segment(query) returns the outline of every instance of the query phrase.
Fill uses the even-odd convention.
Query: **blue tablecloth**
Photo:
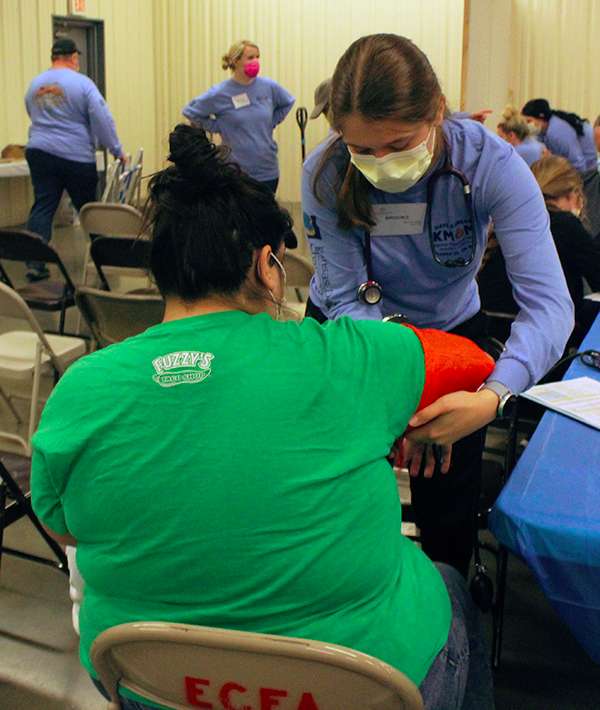
[[[549,410],[543,417],[497,501],[490,518],[490,528],[500,542],[524,559],[535,575],[544,592],[577,639],[594,661],[600,663],[600,431]],[[577,358],[563,379],[585,376],[600,380],[600,371],[585,365]],[[600,315],[590,330],[580,349],[600,349]]]

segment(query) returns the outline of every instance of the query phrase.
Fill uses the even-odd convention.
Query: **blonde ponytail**
[[[520,141],[526,140],[531,134],[528,124],[524,121],[515,107],[511,105],[507,105],[504,109],[502,115],[503,120],[496,126],[506,134],[513,132]]]
[[[249,46],[259,50],[258,46],[254,42],[247,40],[241,40],[233,44],[232,44],[227,53],[222,56],[222,66],[223,70],[229,69],[233,70],[236,62],[240,59],[243,54],[245,48]]]

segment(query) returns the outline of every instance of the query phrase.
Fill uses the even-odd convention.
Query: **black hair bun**
[[[232,164],[227,162],[227,151],[211,142],[203,129],[185,124],[178,124],[169,136],[170,153],[168,158],[175,166],[180,176],[193,188],[199,193],[210,192],[227,188],[235,178],[237,171]]]

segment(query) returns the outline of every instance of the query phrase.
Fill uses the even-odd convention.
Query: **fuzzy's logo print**
[[[211,363],[214,358],[212,353],[196,351],[180,351],[160,356],[152,361],[155,373],[151,379],[162,387],[172,387],[183,384],[193,384],[201,382],[211,374]]]

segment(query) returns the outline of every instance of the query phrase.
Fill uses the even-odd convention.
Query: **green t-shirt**
[[[82,662],[90,672],[89,648],[97,635],[112,625],[139,620],[179,622],[317,639],[345,645],[379,657],[420,683],[448,636],[451,612],[445,586],[435,567],[412,542],[400,534],[401,510],[394,473],[385,458],[419,402],[424,380],[423,352],[415,333],[398,325],[344,318],[321,326],[310,318],[299,324],[232,311],[166,322],[126,341],[91,354],[71,366],[50,397],[35,436],[32,477],[33,507],[43,523],[58,533],[70,533],[78,540],[77,563],[85,584],[80,620]]]

